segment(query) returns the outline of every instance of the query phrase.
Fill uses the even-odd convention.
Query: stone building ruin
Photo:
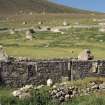
[[[76,60],[68,59],[58,59],[40,60],[31,60],[23,59],[25,60],[11,59],[13,60],[4,61],[0,61],[0,80],[1,84],[6,86],[13,87],[21,87],[27,85],[34,84],[32,85],[37,85],[46,84],[46,81],[50,78],[53,82],[54,83],[61,82],[63,78],[68,78],[68,80],[75,80],[82,79],[86,77],[95,77],[93,76],[105,77],[105,60],[100,60],[94,61],[96,60],[81,61],[74,59]]]
[[[33,85],[39,85],[46,84],[46,81],[50,79],[50,84],[51,86],[53,80],[53,83],[62,82],[62,80],[65,80],[65,78],[69,80],[75,80],[82,79],[86,77],[95,77],[93,76],[105,77],[105,60],[96,60],[96,61],[91,59],[87,57],[83,60],[73,59],[70,58],[66,59],[43,59],[45,60],[37,59],[31,59],[23,58],[20,59],[12,57],[8,57],[4,50],[3,49],[2,45],[0,48],[0,81],[1,85],[12,87],[21,87],[23,86],[32,84]]]
[[[80,53],[78,57],[78,60],[86,61],[89,60],[93,60],[94,57],[91,52],[90,49],[86,49]]]
[[[26,31],[26,39],[28,40],[32,40],[33,38],[33,33],[34,33],[36,32],[32,29],[30,29]]]

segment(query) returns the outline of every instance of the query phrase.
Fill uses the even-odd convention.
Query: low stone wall
[[[13,61],[15,62],[1,62],[0,65],[0,75],[1,83],[7,86],[20,87],[27,84],[36,84],[34,85],[45,84],[47,80],[47,79],[51,78],[54,82],[59,82],[63,76],[68,76],[68,62],[66,61],[46,61],[30,62],[21,61],[23,62],[17,62]]]
[[[71,70],[71,79],[74,80],[81,79],[87,77],[105,77],[105,61],[101,60],[93,61],[80,61],[76,60],[78,61],[72,61]]]
[[[84,78],[88,76],[105,76],[105,61],[82,61],[67,59],[54,59],[52,60],[35,60],[31,61],[31,60],[28,61],[24,60],[20,61],[16,60],[10,60],[7,62],[0,62],[0,81],[2,85],[4,85],[14,87],[19,87],[23,86],[27,84],[35,84],[33,85],[45,84],[48,78],[52,79],[54,82],[58,82],[62,81],[63,76],[64,77],[68,77],[70,81],[71,80],[76,80],[82,78]]]

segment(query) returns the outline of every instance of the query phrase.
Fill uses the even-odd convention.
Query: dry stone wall
[[[59,60],[55,59],[56,60],[52,59],[54,60],[34,60],[30,61],[26,60],[20,61],[14,60],[10,60],[7,62],[0,62],[0,81],[1,85],[9,86],[14,87],[19,87],[23,86],[27,84],[33,84],[35,85],[46,84],[47,79],[51,79],[55,82],[59,82],[62,81],[62,78],[68,77],[69,80],[75,80],[84,78],[88,76],[105,76],[105,61],[82,61],[67,59],[62,59],[64,60],[58,59]]]
[[[67,66],[68,62],[66,61],[44,61],[28,62],[25,61],[19,62],[12,61],[14,62],[8,61],[10,62],[1,62],[0,65],[0,78],[1,84],[8,86],[19,87],[20,87],[27,84],[36,84],[34,85],[45,84],[47,80],[47,79],[51,78],[54,82],[59,82],[61,80],[62,76],[67,76],[68,74],[68,64]]]

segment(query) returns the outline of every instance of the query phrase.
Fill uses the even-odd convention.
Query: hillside
[[[65,13],[63,12],[67,13],[82,12],[84,11],[82,11],[77,9],[71,8],[64,6],[53,3],[47,0],[0,0],[0,14],[15,14],[21,12],[19,13],[27,12],[25,13],[29,12],[33,12],[40,13],[44,12],[53,13]]]

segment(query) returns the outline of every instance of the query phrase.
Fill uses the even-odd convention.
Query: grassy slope
[[[15,14],[20,12],[18,11],[25,12],[33,12],[37,13],[41,12],[56,13],[72,13],[77,12],[75,13],[80,12],[84,12],[84,11],[72,8],[67,7],[53,3],[46,0],[0,0],[0,14]]]
[[[78,54],[85,48],[90,48],[93,52],[96,58],[105,58],[105,45],[104,47],[105,41],[105,33],[102,33],[97,30],[99,29],[76,29],[78,30],[72,29],[68,29],[70,30],[66,30],[64,35],[63,35],[59,33],[58,34],[54,33],[43,32],[41,33],[36,33],[33,35],[34,37],[33,41],[29,41],[25,40],[25,33],[17,33],[13,35],[7,34],[9,33],[0,34],[0,44],[4,45],[9,55],[20,56],[26,56],[38,58],[46,58],[65,57],[77,57]],[[25,16],[23,14],[23,17],[21,19],[17,17],[13,17],[6,21],[1,20],[0,22],[1,27],[22,27],[37,26],[38,21],[40,20],[44,20],[44,25],[52,25],[50,26],[62,25],[62,23],[64,20],[64,19],[68,21],[71,24],[75,24],[73,23],[78,22],[81,24],[97,24],[97,23],[92,21],[94,17],[90,15],[61,15],[51,14],[49,15],[43,15],[45,16],[40,15],[36,15],[31,17],[26,16],[26,21],[27,19],[28,23],[27,25],[22,25],[22,21],[23,21]],[[105,15],[101,16],[96,15],[95,17],[103,18],[104,16]],[[49,43],[49,47],[47,49],[46,47]],[[35,18],[35,17],[39,17],[40,18]],[[100,41],[103,40],[103,42]],[[74,51],[74,53],[71,52]],[[15,18],[15,22],[14,20]],[[102,36],[99,36],[100,35]]]

